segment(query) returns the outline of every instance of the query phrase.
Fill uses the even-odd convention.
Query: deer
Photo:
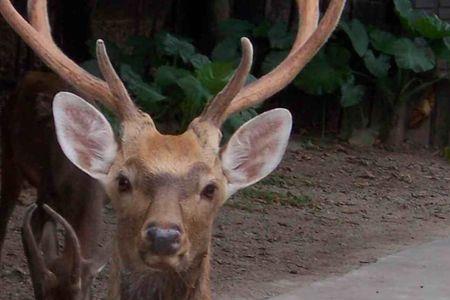
[[[103,259],[95,260],[86,259],[83,255],[80,242],[76,232],[66,219],[59,214],[46,204],[39,206],[33,203],[26,212],[23,223],[22,238],[24,249],[30,262],[29,265],[32,276],[36,299],[56,300],[60,299],[77,300],[81,300],[90,299],[90,284],[86,284],[103,268],[104,264]],[[40,213],[47,214],[50,219],[44,223],[41,239],[38,242],[34,233],[32,218]],[[65,229],[65,247],[70,249],[71,259],[70,261],[60,252],[57,234],[57,224],[59,224]],[[70,263],[71,272],[67,272],[67,264]],[[106,254],[102,252],[99,256]]]
[[[90,299],[90,289],[95,276],[110,256],[107,250],[97,246],[102,227],[102,206],[108,200],[102,186],[72,164],[63,153],[57,141],[52,116],[52,101],[57,92],[68,89],[69,85],[55,74],[48,72],[30,71],[19,82],[14,93],[7,99],[5,111],[1,119],[2,139],[1,163],[2,167],[0,209],[0,259],[10,217],[14,210],[24,181],[28,182],[37,189],[37,202],[40,207],[45,203],[51,206],[70,223],[76,234],[81,248],[80,260],[85,270],[80,278],[72,275],[74,271],[72,264],[74,251],[71,242],[57,258],[59,265],[58,276],[75,279],[71,283],[66,280],[59,280],[46,284],[47,277],[40,273],[31,270],[43,270],[39,265],[41,260],[34,259],[40,256],[36,247],[23,243],[32,277],[36,299],[62,299],[56,295],[65,295],[64,299]],[[39,246],[46,244],[40,239],[44,228],[48,227],[49,215],[44,213],[39,209],[31,220],[33,232]],[[35,5],[42,5],[42,2],[30,1],[28,8],[31,19],[35,18]],[[49,288],[44,292],[42,288],[43,284]],[[54,264],[53,260],[45,260],[46,263]],[[48,257],[44,250],[44,255]]]
[[[69,242],[62,253],[55,259],[37,259],[42,255],[52,257],[43,248],[30,247],[30,243],[23,242],[32,278],[36,299],[62,299],[57,295],[65,295],[64,299],[90,299],[90,290],[93,280],[110,256],[105,248],[98,247],[99,235],[102,229],[102,208],[107,199],[102,187],[96,182],[77,168],[65,157],[57,142],[52,119],[51,106],[53,96],[60,90],[69,87],[58,77],[50,72],[30,71],[19,83],[15,92],[6,102],[6,109],[9,113],[2,116],[2,185],[0,207],[0,251],[6,235],[7,224],[17,202],[23,181],[27,180],[31,185],[37,188],[37,203],[39,207],[46,203],[52,206],[70,222],[76,236],[80,238],[81,256],[77,259],[82,262],[84,271],[82,277],[72,276],[75,270],[72,263],[74,254],[73,243]],[[49,215],[38,210],[29,222],[38,245],[44,245],[50,234],[43,234],[43,229],[49,227]],[[55,261],[59,263],[58,277],[75,279],[72,283],[53,279],[33,270],[42,270],[42,262],[55,266]],[[45,294],[42,286],[46,286]],[[69,241],[70,236],[66,235]]]
[[[248,38],[242,38],[242,56],[241,61],[230,81],[206,106],[202,113],[192,121],[185,132],[175,135],[160,133],[150,115],[137,107],[111,63],[102,40],[97,41],[97,59],[103,79],[91,75],[67,57],[52,41],[45,10],[37,5],[35,15],[39,24],[32,26],[17,13],[9,0],[0,0],[0,12],[9,24],[49,67],[75,89],[79,95],[63,91],[56,95],[53,102],[53,114],[57,138],[63,152],[74,165],[101,184],[110,199],[117,219],[109,286],[108,299],[211,299],[210,278],[211,243],[214,220],[227,199],[239,190],[254,184],[272,172],[281,161],[287,147],[292,126],[292,116],[288,110],[279,108],[262,113],[241,126],[223,146],[221,126],[228,117],[240,111],[264,102],[289,84],[327,41],[340,19],[346,0],[331,0],[320,22],[318,0],[297,0],[299,15],[299,29],[290,53],[275,69],[248,85],[244,84],[252,66],[253,48]],[[100,103],[114,113],[120,121],[120,132],[116,134],[102,113],[92,103]]]

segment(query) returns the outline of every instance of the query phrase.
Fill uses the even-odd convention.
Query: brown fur
[[[178,299],[210,299],[209,273],[210,245],[212,226],[217,213],[225,198],[225,179],[218,156],[211,149],[203,147],[197,135],[191,129],[179,136],[161,135],[151,126],[137,124],[125,128],[121,149],[108,177],[106,188],[116,212],[118,220],[116,237],[117,243],[113,263],[109,299],[145,299]],[[151,254],[148,249],[148,243],[145,238],[145,230],[149,224],[155,222],[159,224],[178,224],[183,230],[181,248],[176,255],[165,257],[158,257]],[[120,174],[127,177],[131,182],[132,190],[122,194],[118,191],[116,178]],[[213,199],[203,199],[201,195],[202,190],[208,183],[215,183],[217,189]],[[144,114],[143,119],[145,124],[146,118]]]
[[[80,238],[83,256],[87,258],[93,257],[97,251],[97,243],[102,224],[101,216],[103,203],[107,199],[102,187],[94,180],[74,166],[63,154],[57,142],[54,131],[51,110],[51,104],[55,93],[68,87],[56,75],[40,72],[31,72],[19,83],[16,93],[9,99],[5,111],[10,114],[2,116],[2,164],[3,170],[0,209],[0,253],[5,237],[8,221],[12,213],[22,186],[22,181],[27,179],[38,191],[38,203],[47,203],[69,221]],[[70,249],[54,263],[59,279],[69,276],[71,271],[67,263],[70,256]],[[66,299],[70,299],[74,294],[63,280],[53,290],[56,295],[64,293]],[[92,280],[92,275],[83,277],[82,288],[84,296],[76,299],[89,299],[89,291]],[[35,218],[33,227],[38,238],[46,218]],[[42,279],[42,274],[34,274],[33,280],[35,287],[40,286]],[[42,299],[41,291],[35,290],[37,298]],[[55,295],[55,299],[62,299]],[[52,299],[50,296],[44,299]]]

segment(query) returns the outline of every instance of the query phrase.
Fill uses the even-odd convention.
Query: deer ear
[[[292,117],[289,111],[285,109],[275,109],[264,113],[254,118],[246,123],[235,132],[222,152],[221,157],[223,170],[228,180],[227,196],[231,196],[235,192],[240,189],[255,183],[271,173],[279,164],[283,156],[287,146],[292,126]]]
[[[93,106],[79,97],[71,93],[65,92],[61,92],[55,96],[53,104],[53,112],[55,123],[57,138],[62,150],[70,161],[83,171],[92,177],[103,181],[110,169],[117,154],[117,145],[113,131],[110,125],[104,116]]]

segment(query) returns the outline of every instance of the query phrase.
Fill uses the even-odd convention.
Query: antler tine
[[[297,4],[299,11],[299,29],[297,33],[296,39],[290,53],[291,54],[295,53],[299,48],[303,46],[306,41],[310,38],[313,33],[317,28],[319,20],[319,1],[313,0],[297,0]]]
[[[50,41],[52,41],[51,27],[49,22],[48,9],[47,0],[29,0],[27,9],[29,21],[32,27],[33,27]]]
[[[100,102],[112,111],[117,114],[121,120],[123,117],[120,111],[116,111],[117,102],[122,100],[117,98],[109,88],[108,84],[104,81],[90,74],[65,55],[54,42],[51,36],[50,26],[48,22],[48,18],[46,0],[29,0],[28,4],[29,12],[31,19],[31,26],[16,10],[10,0],[0,0],[0,13],[8,23],[24,41],[27,45],[31,47],[36,53],[50,68],[67,82],[84,95],[93,100]]]
[[[107,53],[105,45],[103,40],[99,39],[97,42],[97,56],[99,67],[103,76],[107,83],[113,95],[121,101],[116,102],[116,110],[120,112],[124,119],[129,119],[133,117],[137,113],[137,109],[129,95],[127,90],[126,90],[125,86],[116,72],[111,62]]]
[[[212,101],[205,109],[200,117],[200,121],[208,121],[216,127],[220,127],[225,118],[224,114],[234,97],[237,95],[244,85],[246,81],[252,65],[253,57],[253,46],[248,38],[241,38],[242,54],[241,61],[232,78],[220,93],[219,92]]]
[[[73,260],[74,258],[73,265],[73,271],[72,278],[74,282],[78,282],[81,277],[82,259],[81,248],[80,243],[75,231],[71,225],[60,215],[50,207],[44,203],[43,208],[56,222],[61,224],[65,229],[71,243],[73,247]]]
[[[29,258],[33,266],[37,267],[37,272],[47,280],[51,282],[52,281],[56,280],[55,274],[48,269],[43,256],[36,241],[34,234],[31,227],[31,220],[35,212],[38,207],[36,204],[32,204],[26,213],[24,219],[22,229],[22,234],[24,246],[28,251]]]
[[[313,31],[316,17],[304,17],[300,24],[307,26],[307,30],[299,32],[293,49],[288,57],[272,71],[251,84],[242,89],[232,101],[225,114],[226,118],[231,115],[246,108],[259,104],[279,91],[289,84],[319,50],[329,37],[337,25],[345,4],[345,0],[331,0],[328,8],[317,29]],[[308,15],[316,11],[315,6],[310,4],[313,2],[303,3],[298,0],[299,8],[299,12]],[[303,39],[306,41],[302,44]],[[309,38],[306,37],[310,34]]]

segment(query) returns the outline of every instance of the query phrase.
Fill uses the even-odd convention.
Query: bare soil
[[[435,153],[418,149],[397,153],[379,149],[354,149],[338,143],[321,146],[293,141],[282,164],[275,173],[258,184],[243,191],[228,201],[217,220],[214,235],[213,272],[213,287],[217,299],[263,299],[283,292],[316,279],[342,273],[368,263],[374,262],[380,257],[408,246],[422,243],[433,239],[450,235],[450,165]],[[20,229],[25,208],[20,205],[14,213],[4,250],[3,265],[0,269],[0,299],[33,299],[29,276],[20,241]],[[101,299],[105,293],[107,269],[95,284],[96,299]],[[109,236],[114,227],[113,213],[108,207],[105,211],[105,221],[108,225],[105,236]],[[32,188],[24,189],[22,197],[23,202],[31,202],[34,196]]]

